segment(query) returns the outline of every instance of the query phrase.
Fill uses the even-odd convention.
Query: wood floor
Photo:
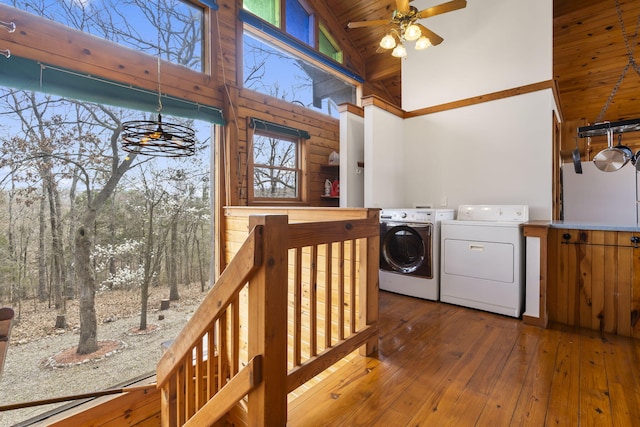
[[[555,325],[545,329],[524,325],[520,320],[460,307],[381,292],[380,301],[381,336],[378,358],[355,357],[334,372],[329,378],[290,402],[288,426],[492,426],[640,426],[640,340]]]

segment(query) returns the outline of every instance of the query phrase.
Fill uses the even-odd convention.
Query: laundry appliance
[[[412,208],[410,209],[383,209],[380,213],[380,262],[379,289],[414,297],[436,301],[439,299],[440,263],[439,259],[440,245],[440,221],[454,219],[454,209],[442,209]]]
[[[520,317],[524,304],[524,251],[525,247],[522,226],[528,219],[528,205],[462,205],[458,208],[457,219],[441,222],[441,301],[458,305],[515,317]]]

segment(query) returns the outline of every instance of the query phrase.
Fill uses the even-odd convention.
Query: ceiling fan
[[[415,49],[418,50],[424,49],[432,45],[439,45],[444,39],[418,22],[418,20],[464,8],[466,7],[467,0],[454,0],[422,10],[419,10],[415,7],[409,4],[411,0],[395,0],[396,7],[390,20],[377,20],[350,22],[346,25],[349,29],[383,25],[392,25],[389,30],[379,43],[380,47],[384,49],[393,49],[392,55],[398,57],[405,57],[407,54],[404,42],[409,41],[416,41]]]

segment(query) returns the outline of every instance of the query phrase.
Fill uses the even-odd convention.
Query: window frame
[[[307,153],[308,155],[307,139],[299,136],[290,135],[271,130],[258,129],[248,126],[247,173],[247,200],[249,205],[308,205],[308,170]],[[260,136],[292,142],[296,145],[296,160],[297,166],[295,169],[282,167],[278,169],[295,171],[298,190],[296,198],[283,198],[256,197],[254,192],[255,184],[254,171],[257,166],[261,166],[272,167],[268,165],[256,164],[254,161],[254,141],[256,136]]]

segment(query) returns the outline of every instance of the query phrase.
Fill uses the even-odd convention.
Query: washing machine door
[[[380,264],[382,269],[393,271],[404,274],[429,278],[433,278],[432,263],[432,224],[412,224],[408,223],[394,224],[388,223],[385,231],[381,236],[381,257]]]

